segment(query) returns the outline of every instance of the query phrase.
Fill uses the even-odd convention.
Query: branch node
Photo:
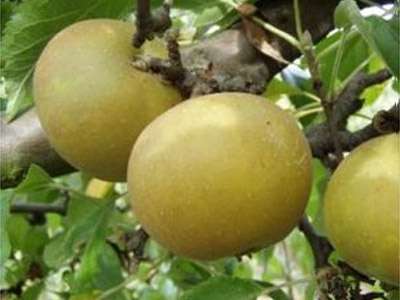
[[[400,122],[399,117],[399,103],[397,103],[391,110],[387,111],[380,111],[374,116],[373,121],[373,127],[381,134],[385,134],[393,132],[399,132],[399,126]]]
[[[151,40],[155,37],[153,35],[162,36],[167,29],[171,27],[172,23],[170,16],[170,6],[167,0],[160,8],[158,8],[152,15],[151,10],[150,0],[137,0],[136,27],[136,31],[134,35],[132,43],[135,48],[140,48],[146,40]]]

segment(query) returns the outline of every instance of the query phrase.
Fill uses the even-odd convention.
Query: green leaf
[[[72,192],[71,197],[72,197],[68,204],[68,214],[65,216],[64,221],[65,226],[70,227],[74,226],[80,222],[85,219],[95,211],[98,211],[101,207],[102,202],[100,202],[96,199],[91,198],[83,194],[73,193]]]
[[[340,8],[341,20],[352,24],[356,26],[358,30],[366,41],[370,44],[370,46],[374,45],[369,24],[368,23],[361,14],[361,13],[357,4],[355,0],[343,0],[339,5]]]
[[[10,122],[12,120],[17,117],[31,107],[33,101],[32,82],[33,66],[26,74],[24,78],[19,82],[13,81],[6,81],[6,90],[8,95],[8,99],[6,109],[6,121]]]
[[[173,20],[173,24],[184,32],[185,31],[195,31],[195,35],[197,39],[203,38],[227,28],[240,18],[238,13],[228,1],[218,0],[205,1],[199,0],[190,1],[184,0],[175,0],[172,11]],[[257,1],[253,0],[242,0],[240,1],[235,1],[237,5],[243,3],[253,3]]]
[[[25,240],[27,237],[30,227],[29,223],[28,222],[24,216],[16,214],[9,216],[9,218],[7,228],[8,236],[9,236],[12,247],[15,250],[21,250],[24,248]]]
[[[270,81],[267,87],[265,95],[266,96],[268,100],[275,101],[280,100],[278,99],[284,95],[290,96],[291,95],[300,95],[304,92],[301,89],[286,82],[277,78],[274,78],[274,79]]]
[[[142,293],[142,294],[139,299],[142,300],[165,300],[166,298],[158,291],[151,288],[146,288]]]
[[[365,105],[370,105],[374,103],[382,94],[387,85],[386,81],[385,83],[379,84],[374,85],[364,90],[360,97],[362,99],[364,99],[365,103]]]
[[[81,265],[75,275],[72,287],[73,293],[88,291],[95,289],[100,290],[107,290],[122,282],[123,280],[121,269],[120,261],[117,255],[111,246],[106,243],[107,227],[111,209],[110,204],[113,205],[113,201],[104,207],[95,224],[81,260]]]
[[[311,218],[312,223],[319,234],[323,234],[324,230],[323,229],[323,198],[326,186],[329,179],[329,174],[326,168],[322,164],[319,160],[315,159],[313,161],[313,182],[311,194],[306,210],[307,215]]]
[[[33,300],[40,299],[39,297],[41,293],[44,288],[44,284],[43,282],[39,282],[35,284],[31,286],[30,286],[25,290],[21,296],[21,300]]]
[[[315,281],[311,281],[307,286],[306,288],[305,295],[305,300],[314,300],[315,298],[316,291],[317,289],[317,285]]]
[[[315,265],[314,260],[311,248],[303,233],[296,228],[291,233],[285,240],[285,242],[289,249],[290,249],[293,256],[293,261],[297,262],[297,264],[301,269],[303,274],[313,274]]]
[[[338,28],[345,28],[351,26],[352,24],[351,20],[349,20],[348,9],[349,3],[345,1],[341,1],[337,7],[336,8],[334,14],[334,18],[335,26]]]
[[[183,300],[227,300],[225,299],[234,300],[254,300],[262,293],[263,289],[260,285],[251,280],[248,280],[230,277],[224,277],[214,277],[208,280],[185,292],[181,298]]]
[[[268,258],[266,266],[266,272],[264,272],[262,279],[268,282],[273,280],[280,279],[284,278],[286,273],[285,268],[282,261],[278,258],[278,255],[276,255],[277,248],[275,247],[269,251],[273,251],[269,257]]]
[[[46,226],[31,226],[23,243],[20,250],[24,251],[23,252],[24,258],[33,261],[41,261],[43,253],[45,246],[49,243],[49,239]]]
[[[24,1],[15,8],[13,18],[6,25],[2,42],[1,55],[4,62],[2,73],[11,84],[9,94],[14,96],[14,101],[8,109],[10,119],[17,115],[20,110],[24,109],[31,104],[31,95],[28,91],[31,83],[30,76],[34,67],[34,65],[46,44],[56,33],[71,24],[81,20],[93,18],[121,18],[126,15],[132,8],[133,0],[84,0],[76,1],[54,0],[31,0],[29,1]]]
[[[54,201],[59,198],[60,192],[60,188],[56,186],[56,185],[52,178],[40,167],[36,165],[32,164],[25,178],[17,187],[14,191],[20,196],[18,200],[20,202],[26,201],[29,202],[34,202],[49,203]]]
[[[365,41],[367,42],[371,49],[383,59],[393,74],[399,79],[400,68],[399,51],[396,51],[400,42],[400,34],[399,15],[396,15],[389,21],[384,20],[383,17],[372,16],[366,19],[362,15],[355,1],[353,0],[342,0],[342,2],[338,5],[341,6],[341,18],[345,19],[355,25],[358,30]]]
[[[11,245],[8,234],[7,230],[8,222],[10,214],[10,205],[12,194],[10,190],[0,191],[0,249],[0,266],[3,266],[5,262],[11,254]],[[3,275],[4,277],[3,270],[0,275],[0,281],[4,280]]]
[[[19,261],[8,259],[4,264],[0,264],[0,289],[7,289],[16,285],[17,283],[22,281],[26,278],[26,274],[28,270],[30,264],[26,264],[24,260],[19,260]]]
[[[372,16],[367,19],[372,29],[372,34],[378,53],[385,62],[388,67],[394,76],[400,79],[400,54],[399,50],[400,40],[400,24],[399,15],[395,15],[391,20],[387,21],[380,17]]]
[[[184,0],[176,0],[173,7],[177,9],[184,10],[192,13],[194,26],[198,28],[210,25],[216,23],[229,13],[233,8],[222,1],[218,0],[205,1],[199,0],[194,0],[190,1]]]
[[[344,50],[340,66],[338,71],[337,78],[335,78],[335,89],[342,83],[347,80],[349,76],[353,76],[353,72],[364,65],[364,69],[368,68],[366,63],[370,58],[371,54],[369,48],[367,44],[359,34],[355,34],[357,35],[352,35],[345,40]],[[320,57],[321,75],[324,83],[327,84],[331,81],[332,71],[334,67],[335,62],[335,58],[338,50],[338,46],[333,51],[325,52],[326,54]],[[343,33],[338,33],[338,35],[340,38]],[[340,39],[334,43],[339,43]]]
[[[288,296],[280,289],[277,289],[276,286],[268,282],[257,282],[265,288],[264,293],[262,293],[268,295],[268,297],[274,300],[289,300]],[[270,290],[269,292],[267,291]]]
[[[393,90],[397,92],[398,93],[400,93],[400,79],[396,78],[395,79],[392,86]]]
[[[6,78],[17,81],[21,80],[25,75],[33,66],[45,45],[59,31],[71,24],[81,20],[93,18],[120,18],[128,13],[132,6],[132,0],[116,0],[112,1],[104,0],[84,0],[76,1],[54,0],[32,0],[23,2],[15,9],[15,13],[11,21],[7,23],[4,34],[3,49],[3,53],[6,64],[4,70]]]
[[[179,258],[174,258],[171,265],[168,275],[174,282],[177,286],[183,289],[190,288],[206,280],[210,277],[210,273],[206,269],[199,265],[191,261],[185,259]]]
[[[109,206],[105,205],[93,208],[87,215],[81,215],[80,219],[76,218],[74,223],[70,224],[66,231],[53,238],[44,250],[44,261],[49,267],[58,268],[75,256],[78,246],[82,244],[89,239],[91,235],[95,232],[95,227],[99,218],[104,214],[103,210]],[[79,199],[72,197],[70,203],[76,202],[79,206]]]
[[[41,259],[45,245],[47,244],[49,240],[46,226],[30,226],[26,219],[20,215],[11,215],[8,222],[7,227],[7,231],[11,242],[12,248],[15,252],[17,250],[21,251],[26,264],[29,264],[29,261],[34,261],[38,262],[42,260]]]
[[[87,246],[85,250],[80,268],[75,275],[72,288],[74,292],[78,291],[80,292],[94,290],[92,289],[101,290],[107,290],[121,283],[123,280],[120,261],[117,254],[111,246],[105,242],[105,236],[93,236],[92,241]]]
[[[15,190],[16,193],[29,193],[34,192],[47,188],[53,183],[53,179],[40,167],[38,165],[32,164],[28,171],[28,172],[25,178],[18,186]]]
[[[8,22],[12,15],[14,9],[17,5],[17,3],[9,0],[3,0],[1,1],[1,5],[0,12],[1,10],[0,26],[1,34],[2,36],[5,26],[5,24]]]

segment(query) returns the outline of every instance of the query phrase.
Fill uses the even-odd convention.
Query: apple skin
[[[165,49],[159,39],[148,43],[140,50],[135,49],[131,44],[134,29],[132,25],[121,21],[104,19],[93,19],[76,23],[59,32],[47,45],[38,60],[34,74],[34,97],[40,121],[53,147],[65,160],[78,169],[104,180],[113,181],[125,181],[128,159],[135,140],[146,125],[163,112],[181,101],[180,93],[155,75],[137,70],[132,65],[135,56],[146,54],[165,56]]]
[[[351,152],[339,166],[328,183],[324,204],[324,215],[325,225],[328,237],[339,254],[346,262],[360,272],[391,284],[399,285],[399,274],[400,256],[399,252],[400,236],[399,228],[400,200],[400,143],[399,134],[392,134],[376,138],[364,143]]]
[[[209,260],[241,254],[271,245],[283,239],[296,225],[303,214],[309,195],[312,178],[311,157],[309,146],[295,119],[288,113],[262,97],[243,93],[221,93],[204,96],[183,102],[160,116],[143,130],[133,149],[128,166],[128,189],[131,195],[133,211],[144,228],[155,240],[176,254],[194,259]]]

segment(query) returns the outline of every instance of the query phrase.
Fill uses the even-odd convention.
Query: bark
[[[54,150],[50,145],[42,128],[34,109],[32,109],[11,123],[7,124],[4,119],[0,119],[0,132],[1,136],[0,149],[0,155],[1,187],[2,189],[16,186],[20,182],[32,163],[36,164],[42,167],[52,176],[62,175],[73,171],[73,168],[66,163]]]

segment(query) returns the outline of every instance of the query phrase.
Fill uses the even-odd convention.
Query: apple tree
[[[398,1],[382,0],[214,0],[204,1],[164,0],[1,0],[0,149],[0,294],[3,299],[44,300],[78,299],[165,300],[254,300],[340,300],[399,299],[400,233],[400,139],[399,135],[400,17]]]

